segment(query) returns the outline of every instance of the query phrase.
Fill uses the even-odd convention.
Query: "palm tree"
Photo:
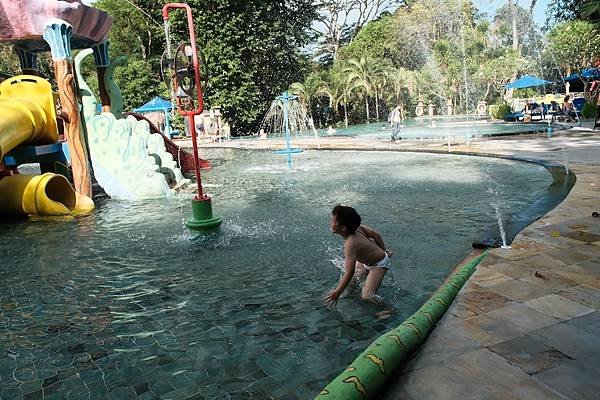
[[[600,28],[600,4],[596,1],[592,0],[588,0],[581,5],[581,16],[595,24],[597,28]]]
[[[332,81],[330,93],[331,93],[330,97],[332,108],[339,110],[340,105],[344,107],[344,115],[345,127],[348,128],[348,115],[347,111],[348,105],[348,100],[352,93],[353,88],[352,83],[347,74],[343,72],[339,72],[332,75]]]
[[[327,90],[326,83],[323,79],[321,73],[310,73],[303,83],[297,82],[292,83],[289,88],[289,92],[294,95],[298,96],[300,103],[304,105],[307,109],[309,117],[312,119],[311,102],[314,98],[320,95],[327,95]]]
[[[403,93],[406,89],[411,98],[417,88],[417,82],[415,74],[411,71],[403,68],[389,68],[386,73],[389,77],[389,84],[391,87],[396,105],[400,105],[402,118],[404,119],[404,112]]]
[[[375,93],[376,97],[376,108],[378,113],[377,82],[383,73],[383,68],[380,62],[369,56],[359,58],[359,60],[353,59],[349,60],[348,64],[344,70],[352,84],[352,89],[361,89],[359,93],[364,96],[366,109],[367,123],[369,123],[369,103],[368,105],[369,96]]]
[[[383,89],[387,86],[389,78],[388,69],[384,67],[381,67],[374,79],[375,102],[376,110],[376,119],[379,123],[379,98],[383,98]]]

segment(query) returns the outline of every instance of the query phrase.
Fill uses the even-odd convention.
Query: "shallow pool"
[[[538,122],[534,123],[520,123],[490,122],[486,120],[472,118],[468,119],[459,115],[452,118],[445,117],[429,118],[412,118],[406,119],[398,135],[404,139],[429,139],[453,137],[457,139],[484,137],[519,134],[534,132],[546,132],[549,123]],[[353,125],[346,128],[336,128],[335,132],[330,132],[326,129],[317,129],[317,136],[324,137],[342,136],[379,139],[390,139],[392,131],[390,124],[385,122],[375,122],[368,124]],[[301,136],[315,137],[314,132],[304,132]],[[268,137],[282,137],[283,133],[272,133]],[[239,137],[235,140],[253,140],[254,138]]]
[[[213,211],[224,219],[220,232],[206,236],[190,234],[182,223],[191,213],[190,192],[169,200],[134,203],[100,200],[95,214],[70,222],[44,222],[0,225],[0,397],[10,399],[45,394],[46,398],[119,398],[198,398],[310,399],[376,337],[399,323],[419,307],[470,249],[470,245],[496,218],[492,203],[501,203],[503,213],[517,212],[546,189],[552,179],[543,167],[530,164],[472,157],[380,152],[306,152],[294,156],[294,170],[288,170],[284,157],[270,152],[215,150],[207,154],[215,168],[204,173],[205,190],[213,194]],[[392,273],[388,273],[380,291],[388,305],[382,309],[353,298],[340,301],[336,309],[326,309],[321,297],[336,284],[342,259],[342,240],[329,232],[329,211],[337,202],[357,207],[365,223],[381,231],[388,247],[394,250]]]

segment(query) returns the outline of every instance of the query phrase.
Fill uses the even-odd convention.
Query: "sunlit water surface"
[[[0,398],[13,399],[29,395],[48,398],[163,398],[182,399],[196,394],[199,399],[253,398],[304,399],[313,397],[376,337],[413,313],[469,251],[471,242],[496,219],[493,203],[500,202],[502,213],[514,213],[528,204],[552,182],[544,168],[531,164],[469,157],[377,152],[306,152],[294,156],[293,170],[288,169],[284,157],[268,152],[217,150],[207,154],[215,168],[202,174],[206,190],[213,195],[213,209],[224,221],[219,232],[206,236],[189,233],[182,222],[191,215],[190,192],[168,200],[135,203],[101,200],[94,215],[69,222],[43,222],[0,225]],[[383,309],[351,298],[340,301],[336,309],[326,309],[321,298],[336,284],[342,261],[342,241],[329,232],[330,208],[339,203],[355,206],[367,224],[381,231],[387,246],[395,251],[392,268],[379,291],[388,304]],[[380,320],[381,310],[388,310],[391,316]]]

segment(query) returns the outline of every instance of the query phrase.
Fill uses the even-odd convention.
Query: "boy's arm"
[[[343,276],[335,290],[329,292],[325,298],[325,303],[335,303],[344,290],[349,284],[355,272],[356,260],[356,251],[355,244],[352,242],[345,244],[344,251],[344,259],[345,271]]]
[[[387,249],[386,248],[381,235],[378,232],[371,228],[365,225],[361,225],[361,227],[363,231],[367,237],[373,239],[373,240],[381,249],[385,251]]]
[[[394,254],[392,250],[386,249],[386,247],[382,237],[378,232],[371,228],[365,225],[361,225],[360,227],[368,238],[372,238],[375,243],[379,247],[387,253],[390,258],[393,254]]]

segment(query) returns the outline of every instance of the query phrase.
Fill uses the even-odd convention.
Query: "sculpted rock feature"
[[[106,12],[89,6],[80,1],[72,0],[0,0],[0,41],[15,41],[28,40],[29,50],[47,50],[48,48],[42,37],[45,24],[52,19],[60,19],[70,24],[73,28],[74,48],[81,48],[84,43],[91,44],[101,41],[106,38],[111,27],[113,20]]]
[[[126,119],[118,118],[110,112],[97,113],[98,101],[81,75],[81,64],[85,58],[92,54],[92,50],[87,49],[80,52],[75,59],[76,68],[83,108],[91,159],[95,177],[100,185],[111,198],[125,200],[136,200],[169,197],[175,193],[171,186],[181,186],[189,182],[182,174],[171,154],[166,151],[162,136],[151,133],[147,121],[138,121],[131,116]],[[104,77],[112,82],[112,67],[106,70],[110,76]]]

